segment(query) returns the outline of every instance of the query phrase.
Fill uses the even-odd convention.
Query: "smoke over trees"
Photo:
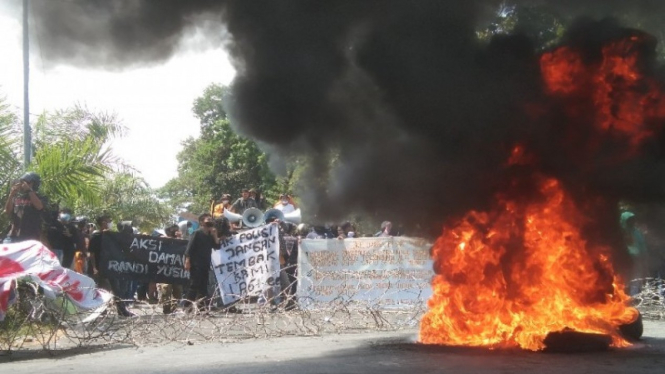
[[[124,1],[82,0],[64,2],[34,1],[32,7],[42,42],[44,58],[53,62],[112,68],[160,62],[177,52],[183,40],[199,31],[229,51],[238,73],[226,102],[231,123],[238,132],[261,142],[271,154],[273,166],[279,168],[280,160],[296,155],[310,159],[302,195],[312,210],[336,218],[353,208],[409,222],[436,222],[472,208],[481,208],[489,201],[497,184],[504,183],[504,164],[515,143],[529,144],[540,153],[544,168],[572,187],[637,198],[644,191],[649,198],[662,198],[662,177],[646,172],[646,168],[664,169],[659,146],[652,144],[649,156],[625,165],[596,168],[597,164],[581,165],[561,157],[557,142],[556,109],[535,118],[529,105],[544,100],[537,56],[544,41],[517,27],[512,34],[497,33],[484,41],[477,36],[495,17],[500,5],[542,7],[559,21],[577,24],[567,35],[556,35],[556,40],[575,40],[585,44],[585,32],[595,29],[594,38],[622,31],[617,23],[590,21],[612,15],[627,21],[635,19],[658,34],[656,15],[663,14],[665,3],[658,1],[553,1],[516,1],[506,4],[496,0],[456,1],[390,1],[188,1],[164,0]],[[576,18],[583,15],[592,17],[585,21]]]

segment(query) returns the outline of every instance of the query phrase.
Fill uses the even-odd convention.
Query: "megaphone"
[[[274,209],[270,209],[265,213],[263,218],[264,222],[270,222],[274,220],[277,220],[284,221],[285,217],[284,213],[281,210],[273,208]]]
[[[260,209],[256,208],[247,208],[242,215],[242,221],[244,226],[252,228],[257,227],[262,225],[264,221],[263,219],[264,215]]]
[[[243,215],[238,214],[234,213],[227,209],[224,209],[224,213],[223,214],[231,223],[235,223],[239,222],[243,220]]]
[[[274,208],[267,211],[264,216],[264,221],[267,222],[277,219],[281,221],[284,221],[296,224],[299,224],[301,221],[301,213],[300,208],[294,211],[286,214],[282,211]]]
[[[289,213],[283,214],[284,218],[282,218],[286,221],[296,224],[300,224],[301,222],[301,211],[302,210],[298,209],[294,211]]]

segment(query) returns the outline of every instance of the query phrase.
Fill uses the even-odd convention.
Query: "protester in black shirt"
[[[263,211],[266,210],[266,202],[260,190],[253,188],[249,190],[250,197],[255,203],[257,208]]]
[[[42,214],[45,204],[45,198],[37,193],[42,180],[37,173],[29,172],[22,176],[17,183],[12,186],[8,199],[5,205],[5,212],[9,215],[12,226],[9,234],[4,243],[14,243],[27,240],[41,240],[42,224]]]
[[[298,252],[299,238],[293,235],[296,227],[292,224],[287,222],[280,222],[280,230],[279,234],[280,248],[280,284],[283,296],[286,300],[285,309],[290,310],[296,308],[297,274]]]
[[[88,251],[89,251],[91,260],[92,268],[92,274],[96,277],[100,274],[101,264],[102,238],[102,233],[109,230],[110,225],[111,221],[110,217],[106,216],[101,216],[96,219],[98,230],[94,231],[90,236],[89,247]]]
[[[93,268],[93,273],[98,286],[112,292],[116,298],[116,306],[119,315],[126,317],[131,317],[136,315],[127,309],[126,302],[121,299],[126,292],[126,281],[119,280],[106,277],[104,270],[101,266],[102,247],[104,234],[110,229],[111,221],[108,216],[101,216],[97,218],[97,223],[99,230],[92,233],[89,244],[89,251],[91,256]]]
[[[193,307],[192,302],[196,301],[200,295],[205,299],[207,305],[208,293],[208,275],[211,264],[211,254],[213,249],[219,247],[219,239],[217,235],[212,215],[206,213],[199,216],[199,221],[200,227],[190,238],[185,253],[185,261],[184,268],[190,272],[190,282],[189,289],[186,296],[188,311],[192,311]]]
[[[90,228],[91,225],[87,217],[81,216],[72,221],[76,226],[78,231],[79,241],[78,246],[82,252],[80,255],[82,257],[75,257],[74,263],[74,267],[76,271],[80,271],[77,268],[77,263],[79,259],[83,262],[82,269],[81,268],[83,274],[92,275],[92,268],[91,259],[88,252],[90,236],[91,233]]]
[[[156,285],[159,290],[159,301],[162,306],[162,310],[164,314],[170,314],[175,312],[183,295],[183,286],[180,284],[173,284],[161,283]],[[164,229],[165,235],[163,236],[174,239],[178,239],[179,227],[178,225],[173,225]]]
[[[72,268],[75,253],[77,249],[83,251],[81,244],[77,227],[71,222],[72,218],[72,211],[64,207],[60,212],[56,219],[51,222],[47,231],[48,240],[51,248],[56,254],[63,267]]]

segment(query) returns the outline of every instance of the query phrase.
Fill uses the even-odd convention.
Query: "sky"
[[[77,103],[83,105],[94,111],[115,113],[128,130],[126,135],[113,143],[114,153],[138,170],[152,188],[158,188],[177,175],[177,153],[182,149],[181,142],[191,136],[197,136],[199,132],[199,123],[192,113],[193,101],[202,94],[204,89],[212,83],[228,84],[233,79],[235,72],[225,51],[220,49],[185,48],[164,64],[121,71],[109,71],[78,68],[62,65],[46,69],[39,50],[39,39],[30,38],[30,111],[33,122],[42,112],[71,107]],[[18,115],[23,119],[23,83],[22,28],[20,16],[0,7],[0,94]]]

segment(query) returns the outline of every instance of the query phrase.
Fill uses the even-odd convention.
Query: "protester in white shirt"
[[[289,195],[285,194],[281,194],[283,195],[280,195],[280,201],[276,204],[275,204],[274,208],[277,209],[281,210],[284,214],[287,214],[292,212],[296,210],[296,208],[291,199]]]

